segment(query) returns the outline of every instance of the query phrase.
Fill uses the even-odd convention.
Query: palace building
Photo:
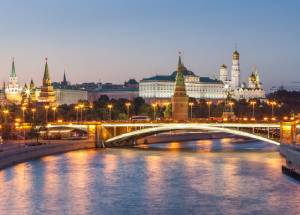
[[[241,83],[239,58],[240,60],[240,54],[235,50],[232,55],[232,65],[230,75],[225,64],[220,67],[219,75],[219,79],[208,77],[201,77],[189,70],[182,64],[183,68],[183,74],[187,96],[199,99],[205,99],[222,100],[227,98],[228,90],[232,95],[232,97],[238,100],[243,99],[253,99],[251,98],[261,99],[265,99],[265,92],[262,87],[257,69],[250,76],[247,84]],[[149,101],[169,99],[172,97],[175,87],[176,71],[169,75],[158,75],[151,77],[142,79],[139,84],[139,96]]]

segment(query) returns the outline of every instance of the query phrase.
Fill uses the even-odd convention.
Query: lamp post
[[[78,105],[80,109],[80,121],[84,120],[83,119],[83,112],[84,104],[80,104]]]
[[[127,109],[127,118],[129,121],[130,115],[130,109],[131,103],[130,102],[126,102],[125,104]]]
[[[256,101],[252,101],[251,100],[250,105],[252,105],[252,117],[254,120],[255,116],[255,109]]]
[[[76,122],[78,122],[78,112],[79,106],[77,105],[75,106],[76,114]]]
[[[230,107],[230,112],[233,112],[233,108],[234,102],[230,102],[228,103]]]
[[[208,106],[208,119],[210,119],[211,111],[211,107],[212,101],[207,101],[206,103]]]
[[[193,102],[189,102],[190,110],[190,117],[191,121],[193,117],[193,109],[194,103]]]
[[[36,108],[32,108],[31,110],[32,114],[32,122],[33,124],[35,120],[35,116]]]
[[[22,120],[24,124],[25,122],[25,113],[26,107],[24,106],[21,107],[22,111]]]
[[[271,117],[274,118],[274,106],[278,105],[277,104],[277,102],[275,101],[269,101],[268,103],[271,107]]]
[[[113,105],[112,104],[108,104],[107,107],[109,111],[109,120],[112,120],[112,111]]]
[[[7,116],[9,113],[8,109],[4,109],[3,111],[4,117],[4,122],[6,125],[7,121]]]
[[[52,107],[53,115],[53,120],[55,123],[56,117],[56,113],[57,107]]]
[[[152,103],[153,113],[153,120],[156,120],[156,115],[157,103]]]
[[[49,105],[46,105],[44,106],[45,110],[45,120],[47,124],[48,122],[48,115]]]

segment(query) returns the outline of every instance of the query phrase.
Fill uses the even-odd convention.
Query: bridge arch
[[[223,132],[243,137],[251,138],[277,145],[280,145],[280,143],[274,140],[270,139],[251,133],[250,133],[243,131],[235,130],[231,128],[217,127],[212,125],[204,124],[171,124],[167,125],[162,125],[155,127],[146,128],[118,135],[114,137],[107,139],[105,142],[106,145],[112,144],[120,142],[126,141],[142,136],[148,136],[153,134],[167,132],[167,131],[184,130],[201,130],[217,132]]]

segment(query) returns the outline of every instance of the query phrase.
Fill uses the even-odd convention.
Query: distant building
[[[83,90],[64,89],[53,89],[55,90],[56,98],[56,102],[58,105],[67,104],[67,105],[74,104],[78,103],[78,101],[88,100],[88,92]]]
[[[126,99],[131,100],[139,96],[138,84],[136,84],[137,82],[133,79],[132,79],[127,82],[124,83],[124,85],[121,85],[109,83],[101,84],[96,90],[88,92],[88,100],[91,102],[98,100],[102,95],[106,95],[111,99],[118,99],[122,98]]]
[[[18,79],[16,74],[15,65],[14,59],[13,59],[11,71],[10,73],[8,85],[5,88],[5,93],[6,99],[10,102],[17,104],[20,104],[22,99],[21,92],[22,94],[22,86],[21,88],[18,82]]]

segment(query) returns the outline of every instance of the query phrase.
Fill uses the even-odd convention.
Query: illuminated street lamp
[[[46,105],[44,106],[45,110],[45,120],[47,124],[48,122],[48,115],[49,105]]]
[[[112,104],[108,104],[107,107],[109,111],[109,119],[112,120],[112,111],[113,105]]]
[[[25,122],[25,115],[26,107],[24,106],[21,107],[22,111],[22,120],[24,124]]]
[[[36,108],[32,108],[31,110],[32,114],[32,122],[33,124],[35,120],[35,116]]]
[[[207,101],[206,103],[208,106],[208,117],[210,120],[211,111],[211,107],[212,101]]]
[[[275,101],[269,101],[268,103],[271,107],[271,118],[274,118],[274,108],[277,104],[277,102]]]
[[[190,119],[194,118],[193,117],[193,109],[194,103],[193,102],[189,102],[190,110]]]
[[[77,105],[75,106],[76,114],[76,120],[78,123],[78,114],[79,106]]]
[[[131,103],[130,102],[126,102],[125,105],[127,109],[127,118],[129,121],[130,115],[130,109]]]
[[[84,104],[79,104],[78,106],[80,109],[80,121],[84,120],[83,119],[83,112]]]
[[[153,119],[155,120],[156,119],[156,115],[157,103],[152,103],[153,113]]]
[[[233,112],[233,108],[234,102],[230,102],[228,103],[230,107],[230,112]]]
[[[9,110],[8,109],[4,109],[3,111],[4,117],[4,121],[6,125],[7,122],[7,115],[9,114]]]
[[[56,113],[57,107],[52,107],[53,115],[53,120],[55,123],[56,118],[55,120],[56,116]]]
[[[252,118],[255,118],[255,105],[257,104],[256,101],[250,101],[250,105],[252,105]]]

